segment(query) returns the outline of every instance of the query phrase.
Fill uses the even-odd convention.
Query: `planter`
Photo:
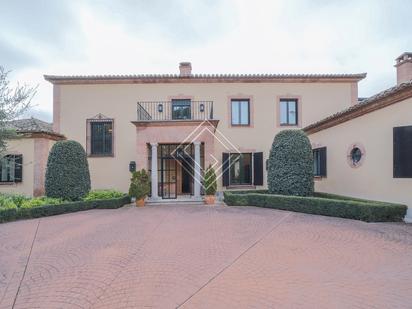
[[[145,204],[145,199],[143,198],[141,199],[136,199],[135,203],[137,207],[143,207]]]
[[[206,204],[208,205],[215,204],[215,195],[206,195],[204,198],[205,205]]]

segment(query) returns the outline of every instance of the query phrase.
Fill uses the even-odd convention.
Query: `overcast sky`
[[[321,0],[284,0],[280,1],[238,0],[211,0],[207,1],[183,0],[93,0],[89,1],[71,0],[12,0],[0,0],[0,65],[12,71],[11,80],[39,86],[31,114],[44,120],[52,121],[52,86],[43,80],[43,74],[127,74],[150,73],[178,73],[178,62],[191,61],[194,73],[353,73],[368,72],[368,77],[360,83],[359,96],[368,96],[394,85],[396,81],[394,59],[405,51],[412,51],[412,0],[333,1]]]

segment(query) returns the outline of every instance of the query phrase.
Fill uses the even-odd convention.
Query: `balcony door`
[[[189,99],[173,99],[172,102],[172,119],[175,120],[180,120],[191,119],[191,100]]]

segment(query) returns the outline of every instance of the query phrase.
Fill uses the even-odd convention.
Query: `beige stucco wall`
[[[19,139],[13,140],[8,141],[8,144],[6,154],[23,154],[23,179],[21,183],[9,184],[0,184],[0,193],[14,193],[23,194],[29,196],[33,195],[34,177],[34,139],[28,138],[23,138]]]
[[[402,203],[409,205],[408,216],[412,218],[412,179],[393,178],[393,127],[412,125],[412,98],[362,116],[328,129],[313,134],[309,136],[314,147],[327,146],[327,177],[315,182],[316,191],[333,193],[363,198]],[[347,156],[348,148],[354,143],[362,144],[365,150],[365,157],[362,165],[356,168],[350,167],[347,162]]]
[[[12,184],[4,183],[0,184],[0,192],[5,193],[22,194],[28,196],[39,196],[44,195],[44,187],[45,175],[48,157],[49,152],[55,141],[48,138],[40,137],[34,138],[22,138],[9,140],[7,146],[6,154],[19,154],[23,155],[23,177],[22,182]]]
[[[127,192],[130,176],[128,170],[129,161],[142,161],[136,150],[136,127],[130,122],[136,119],[136,101],[168,101],[172,96],[189,97],[196,101],[204,100],[214,102],[214,116],[221,120],[217,128],[224,135],[235,145],[245,151],[263,151],[265,161],[274,136],[280,129],[277,125],[277,102],[280,97],[300,97],[301,107],[302,127],[349,106],[354,97],[353,92],[355,88],[351,83],[199,83],[158,83],[156,84],[137,84],[63,85],[55,85],[55,101],[60,106],[55,106],[55,121],[59,120],[60,133],[64,134],[67,138],[77,140],[86,148],[86,119],[91,118],[100,113],[110,118],[114,118],[114,142],[115,156],[103,158],[89,158],[92,183],[92,188],[116,188]],[[229,117],[229,97],[251,97],[253,127],[239,128],[231,128],[228,123]],[[220,160],[224,148],[215,142],[214,156]],[[219,190],[222,182],[219,181]]]

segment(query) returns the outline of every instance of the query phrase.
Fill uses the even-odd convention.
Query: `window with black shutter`
[[[263,185],[263,152],[257,152],[255,153],[222,153],[222,172],[223,170],[222,180],[223,186],[254,185]]]
[[[404,126],[402,127],[397,127],[393,128],[393,178],[412,178],[412,126]]]
[[[326,177],[327,175],[327,148],[325,147],[321,147],[323,148],[318,148],[313,150],[313,157],[314,161],[313,165],[314,169],[314,176],[321,177]]]
[[[23,170],[23,162],[22,155],[18,155],[12,154],[11,155],[7,155],[1,158],[0,161],[0,182],[8,182],[12,183],[17,182],[22,182]]]
[[[89,122],[90,128],[90,155],[95,156],[113,156],[113,120],[103,120],[93,121],[93,120]]]
[[[252,185],[252,153],[231,153],[230,156],[229,181],[230,185]]]

